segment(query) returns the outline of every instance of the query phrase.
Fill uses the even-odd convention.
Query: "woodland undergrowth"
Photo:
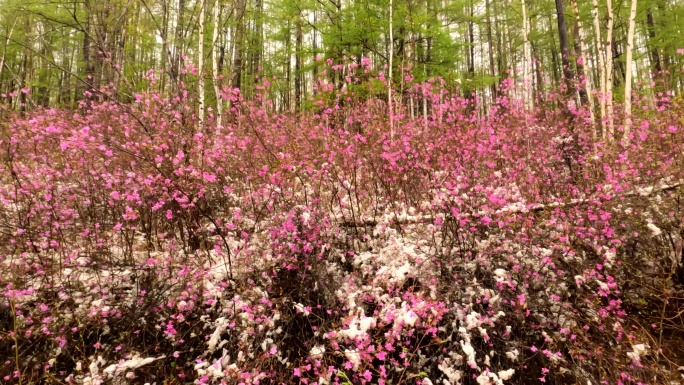
[[[684,362],[684,201],[684,104],[664,96],[654,105],[637,97],[630,138],[622,137],[622,117],[615,115],[616,138],[602,134],[607,122],[592,122],[586,109],[574,110],[560,98],[537,101],[535,111],[525,111],[513,96],[502,97],[482,115],[476,101],[464,99],[433,80],[406,90],[402,100],[429,104],[425,114],[410,114],[407,103],[397,103],[391,128],[383,101],[367,102],[352,75],[357,68],[344,66],[351,75],[339,89],[322,80],[308,112],[278,114],[268,95],[268,81],[262,78],[263,96],[247,103],[236,90],[224,90],[230,105],[220,128],[210,118],[201,126],[194,114],[192,94],[166,98],[153,91],[139,94],[129,106],[104,99],[83,104],[81,111],[46,109],[22,115],[1,111],[0,135],[0,382],[4,384],[64,383],[393,384],[680,384]]]

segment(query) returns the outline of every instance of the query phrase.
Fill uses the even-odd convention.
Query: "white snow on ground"
[[[505,381],[510,379],[514,374],[515,373],[515,369],[510,369],[506,370],[497,372],[497,374],[500,379]]]
[[[321,359],[326,351],[325,347],[322,345],[316,345],[311,349],[310,353],[310,357],[316,359]]]
[[[207,344],[208,346],[208,351],[213,352],[216,348],[218,344],[222,333],[226,330],[229,325],[229,321],[224,317],[219,317],[215,322],[214,320],[215,329],[213,333]]]
[[[362,309],[357,316],[353,318],[349,325],[348,329],[344,329],[337,333],[338,337],[353,339],[369,337],[367,331],[372,328],[376,325],[376,319],[371,317],[364,317]]]
[[[640,361],[641,357],[645,355],[647,351],[648,347],[647,345],[643,344],[637,344],[632,346],[633,349],[632,352],[627,352],[627,356],[635,363],[640,363]]]
[[[359,352],[353,350],[345,349],[344,353],[347,359],[352,363],[354,371],[355,369],[356,371],[361,363],[361,357],[359,353]]]
[[[513,361],[517,361],[519,355],[519,351],[516,349],[514,349],[514,350],[506,352],[506,357],[511,360]]]
[[[648,223],[647,226],[650,231],[651,231],[653,237],[658,236],[662,233],[661,229],[656,226],[652,223]]]
[[[163,355],[158,357],[152,357],[142,358],[137,354],[132,354],[132,357],[127,360],[123,360],[117,364],[113,364],[104,369],[103,371],[107,376],[111,377],[115,377],[124,373],[130,370],[134,370],[141,367],[149,364],[155,361],[165,358],[167,356]]]

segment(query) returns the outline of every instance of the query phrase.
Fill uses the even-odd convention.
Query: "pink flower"
[[[126,220],[134,220],[138,218],[137,212],[135,210],[128,206],[126,206],[125,211],[126,209],[126,213],[122,217]]]
[[[63,348],[66,344],[67,342],[65,338],[61,337],[56,337],[56,341],[60,342],[59,343],[59,348]]]
[[[519,294],[521,295],[517,295],[517,297],[521,305],[525,303],[526,297],[524,294]]]
[[[539,350],[535,347],[537,346],[531,346],[530,350],[533,352],[537,352]]]
[[[366,370],[363,374],[362,376],[368,381],[370,382],[372,379],[372,375],[370,371],[368,370]]]
[[[208,173],[204,172],[203,175],[203,177],[207,182],[212,183],[216,182],[217,178],[215,174]]]

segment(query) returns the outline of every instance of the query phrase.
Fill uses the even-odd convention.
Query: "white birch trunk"
[[[593,90],[591,78],[591,72],[586,54],[587,51],[584,39],[584,32],[578,5],[577,0],[573,0],[572,3],[573,9],[576,16],[580,43],[580,57],[585,69],[584,73],[585,77],[585,88],[589,102],[590,116],[591,122],[595,121],[594,107]],[[594,138],[596,138],[596,133],[594,129]]]
[[[524,52],[523,79],[523,95],[525,110],[530,111],[533,107],[533,102],[530,77],[532,68],[531,49],[529,39],[530,29],[530,25],[527,14],[527,6],[525,0],[522,0],[522,12],[523,24],[524,46],[523,44]]]
[[[613,81],[613,60],[612,45],[614,20],[612,4],[612,0],[607,0],[607,5],[608,21],[606,41],[604,47],[604,53],[606,60],[606,76],[605,91],[607,118],[608,122],[607,129],[609,135],[608,139],[612,139],[614,135],[613,108],[613,99],[612,95]]]
[[[6,37],[2,56],[0,59],[0,78],[1,78],[3,71],[5,63],[7,51],[7,48],[11,39],[13,32],[17,22],[18,18],[15,18],[11,28],[10,28]]]
[[[422,90],[423,94],[423,118],[424,130],[428,130],[428,109],[427,105],[428,101],[428,95],[426,94],[424,89]],[[424,66],[424,72],[425,70],[425,64]]]
[[[601,48],[601,38],[598,8],[598,0],[592,0],[593,6],[592,14],[593,16],[593,23],[595,35],[595,41],[598,54],[598,61],[600,78],[599,82],[600,94],[599,104],[600,102],[600,116],[602,126],[606,115],[606,101],[605,97],[606,93],[606,82],[605,53]],[[603,132],[604,139],[606,135],[605,129]]]
[[[218,39],[220,12],[219,0],[215,0],[214,6],[213,21],[214,27],[212,43],[212,59],[213,81],[214,89],[216,96],[216,105],[217,127],[219,128],[222,126],[223,102],[220,91],[220,84],[218,66],[218,59],[216,46]]]
[[[204,40],[205,14],[205,0],[200,0],[199,32],[198,51],[198,72],[199,82],[198,86],[199,100],[199,119],[200,127],[204,129],[205,111],[205,97],[204,93],[205,89],[204,78]]]
[[[632,70],[633,47],[635,28],[635,22],[637,7],[637,0],[631,0],[631,6],[629,26],[627,41],[625,77],[625,93],[624,110],[625,116],[623,141],[628,143],[632,124],[631,113]]]

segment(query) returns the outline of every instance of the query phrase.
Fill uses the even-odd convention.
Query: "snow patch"
[[[165,358],[167,356],[163,355],[158,357],[152,357],[142,358],[136,354],[129,359],[120,363],[111,365],[104,369],[103,372],[110,377],[115,377],[124,373],[129,370],[134,370],[141,367],[149,364],[155,361]]]

